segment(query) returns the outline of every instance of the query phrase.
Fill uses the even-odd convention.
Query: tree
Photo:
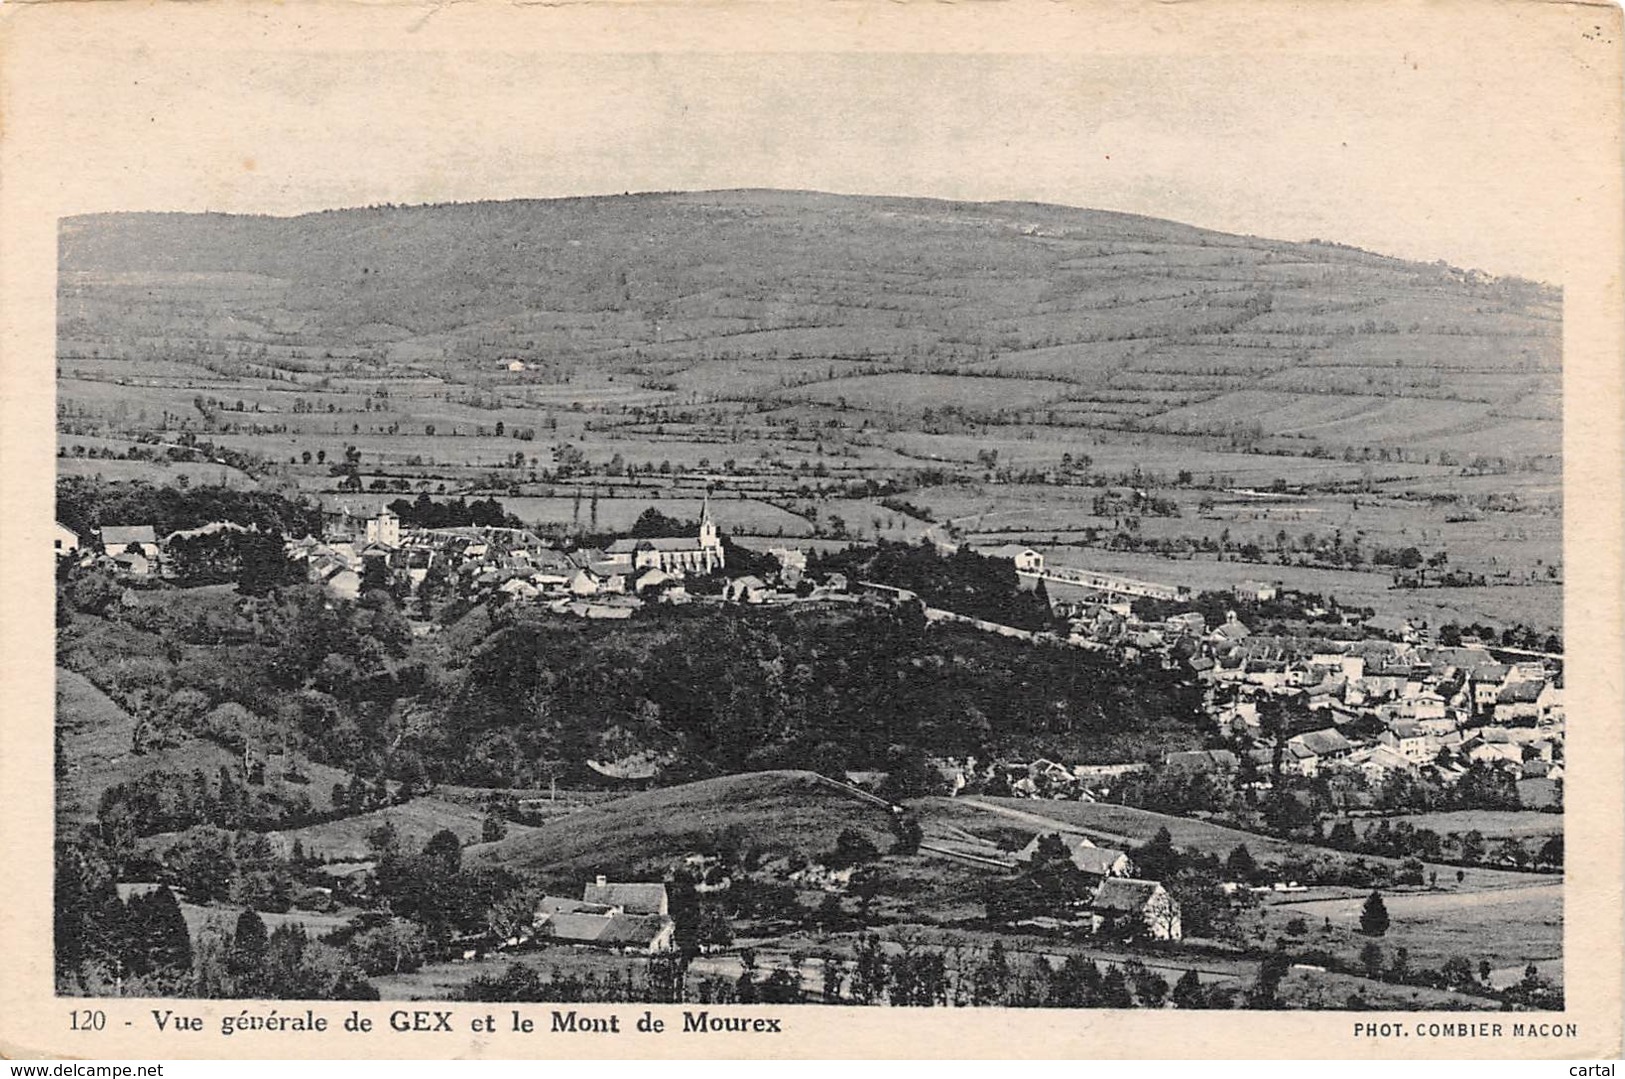
[[[1161,827],[1153,838],[1134,852],[1133,861],[1145,878],[1156,880],[1166,880],[1175,875],[1180,867],[1181,858],[1173,846],[1171,834],[1166,827]]]
[[[880,871],[874,866],[865,866],[856,871],[850,881],[849,890],[859,900],[858,915],[860,919],[867,920],[873,902],[884,890],[885,880]]]
[[[1192,1010],[1205,1008],[1206,1001],[1199,976],[1194,969],[1188,969],[1176,982],[1170,998],[1176,1008]]]
[[[1379,892],[1374,890],[1368,898],[1362,908],[1360,919],[1361,932],[1369,936],[1377,937],[1385,934],[1389,928],[1390,920],[1385,904]]]
[[[852,998],[860,1004],[879,1003],[883,998],[888,979],[888,965],[881,942],[874,934],[865,934],[855,945],[855,963],[851,984]]]
[[[237,995],[248,998],[254,997],[261,990],[268,945],[268,932],[259,914],[252,910],[244,910],[238,917],[227,951],[227,970],[233,977]]]
[[[129,945],[128,964],[132,972],[138,974],[151,974],[166,978],[191,975],[192,955],[189,932],[177,901],[168,887],[161,887],[146,895],[133,897],[128,904]]]
[[[1230,853],[1226,861],[1226,869],[1232,879],[1243,882],[1250,882],[1255,878],[1258,872],[1258,865],[1245,844],[1239,844]]]
[[[423,858],[428,862],[438,864],[447,875],[456,873],[460,869],[461,857],[461,843],[454,831],[443,829],[434,834],[428,841],[423,849]]]
[[[1385,965],[1386,958],[1382,947],[1373,940],[1364,946],[1360,953],[1360,962],[1368,977],[1375,979],[1380,977]]]
[[[429,941],[423,929],[415,923],[401,918],[391,918],[384,924],[358,934],[353,940],[351,950],[360,962],[364,971],[369,974],[400,973],[413,971],[421,967],[428,953]]]
[[[1564,839],[1562,835],[1557,835],[1548,839],[1540,848],[1536,857],[1537,864],[1555,868],[1564,866]]]
[[[1471,963],[1465,956],[1453,956],[1440,966],[1440,973],[1450,987],[1459,989],[1472,987],[1476,984]]]
[[[835,850],[825,858],[825,863],[833,869],[837,869],[869,863],[877,859],[880,854],[878,847],[866,834],[854,828],[848,827],[837,836]]]
[[[364,560],[360,589],[363,593],[375,591],[387,593],[390,589],[392,577],[386,560],[381,557],[369,557]]]

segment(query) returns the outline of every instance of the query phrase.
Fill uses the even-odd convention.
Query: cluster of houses
[[[1214,627],[1197,611],[1184,611],[1150,623],[1113,611],[1118,627],[1114,647],[1144,656],[1160,656],[1167,667],[1188,669],[1205,686],[1204,708],[1227,748],[1169,752],[1162,757],[1165,768],[1232,776],[1248,768],[1264,786],[1275,773],[1309,777],[1340,771],[1358,771],[1373,786],[1398,773],[1421,774],[1452,785],[1477,763],[1506,771],[1516,782],[1524,805],[1534,807],[1557,804],[1555,781],[1562,779],[1565,720],[1560,662],[1544,657],[1497,658],[1483,643],[1468,637],[1457,647],[1434,644],[1412,631],[1352,640],[1256,635],[1232,613]],[[990,766],[1017,797],[1094,799],[1126,773],[1147,769],[1146,762],[1078,765],[1044,760]],[[976,773],[953,761],[944,773],[949,783],[962,788]],[[1250,599],[1274,599],[1274,586],[1249,585],[1237,591]],[[1271,724],[1280,714],[1287,717],[1284,732]]]
[[[375,560],[414,593],[431,574],[439,574],[453,592],[474,602],[497,600],[546,605],[557,612],[602,619],[624,618],[647,602],[684,603],[691,599],[686,581],[726,570],[726,550],[706,502],[695,535],[618,538],[603,548],[585,547],[564,551],[527,529],[484,526],[406,529],[389,508],[363,520],[341,512],[328,515],[322,539],[307,537],[288,543],[289,556],[306,566],[310,578],[344,599],[358,596],[369,561]],[[723,598],[758,604],[796,599],[775,585],[793,585],[806,560],[801,551],[773,551],[783,569],[774,585],[751,574],[727,581]]]
[[[1303,638],[1246,637],[1196,655],[1191,665],[1208,685],[1207,708],[1218,732],[1248,746],[1256,764],[1271,771],[1277,762],[1273,733],[1264,729],[1269,708],[1288,702],[1300,720],[1280,750],[1281,771],[1311,777],[1329,769],[1356,769],[1373,781],[1427,767],[1448,785],[1478,762],[1511,772],[1514,779],[1552,781],[1562,778],[1565,723],[1560,670],[1548,659],[1502,662],[1483,647],[1472,643],[1453,647],[1374,640],[1334,642]],[[1202,762],[1172,753],[1168,764],[1220,771],[1231,764],[1216,750]]]

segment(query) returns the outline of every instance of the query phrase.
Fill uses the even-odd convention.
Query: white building
[[[374,517],[367,520],[365,534],[365,544],[376,544],[388,547],[399,547],[401,542],[400,533],[400,519],[393,511],[386,507]]]
[[[57,558],[66,557],[76,554],[80,547],[80,537],[77,533],[60,522],[56,522],[55,527],[54,550]]]

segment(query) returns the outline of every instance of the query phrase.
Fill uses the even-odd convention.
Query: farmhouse
[[[675,923],[669,916],[667,894],[664,884],[630,883],[611,883],[601,876],[585,886],[583,899],[575,900],[564,897],[545,896],[539,901],[533,916],[535,938],[571,944],[581,944],[647,954],[669,951],[673,946]]]
[[[152,525],[115,526],[109,525],[100,529],[103,554],[115,558],[122,554],[131,553],[140,555],[150,561],[155,561],[159,556],[158,542]]]
[[[1056,836],[1067,846],[1072,864],[1082,872],[1099,877],[1123,877],[1128,875],[1132,868],[1129,858],[1124,852],[1107,848],[1101,848],[1082,835],[1061,833]],[[1035,836],[1015,857],[1018,862],[1029,863],[1036,857],[1042,836]]]
[[[1111,878],[1102,882],[1090,902],[1094,932],[1117,932],[1132,936],[1145,936],[1160,940],[1179,940],[1182,936],[1179,905],[1158,881]]]

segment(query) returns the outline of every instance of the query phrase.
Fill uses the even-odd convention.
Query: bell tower
[[[720,542],[716,525],[711,515],[709,507],[709,494],[707,493],[703,501],[699,529],[699,543],[702,548],[709,548],[720,547]]]

